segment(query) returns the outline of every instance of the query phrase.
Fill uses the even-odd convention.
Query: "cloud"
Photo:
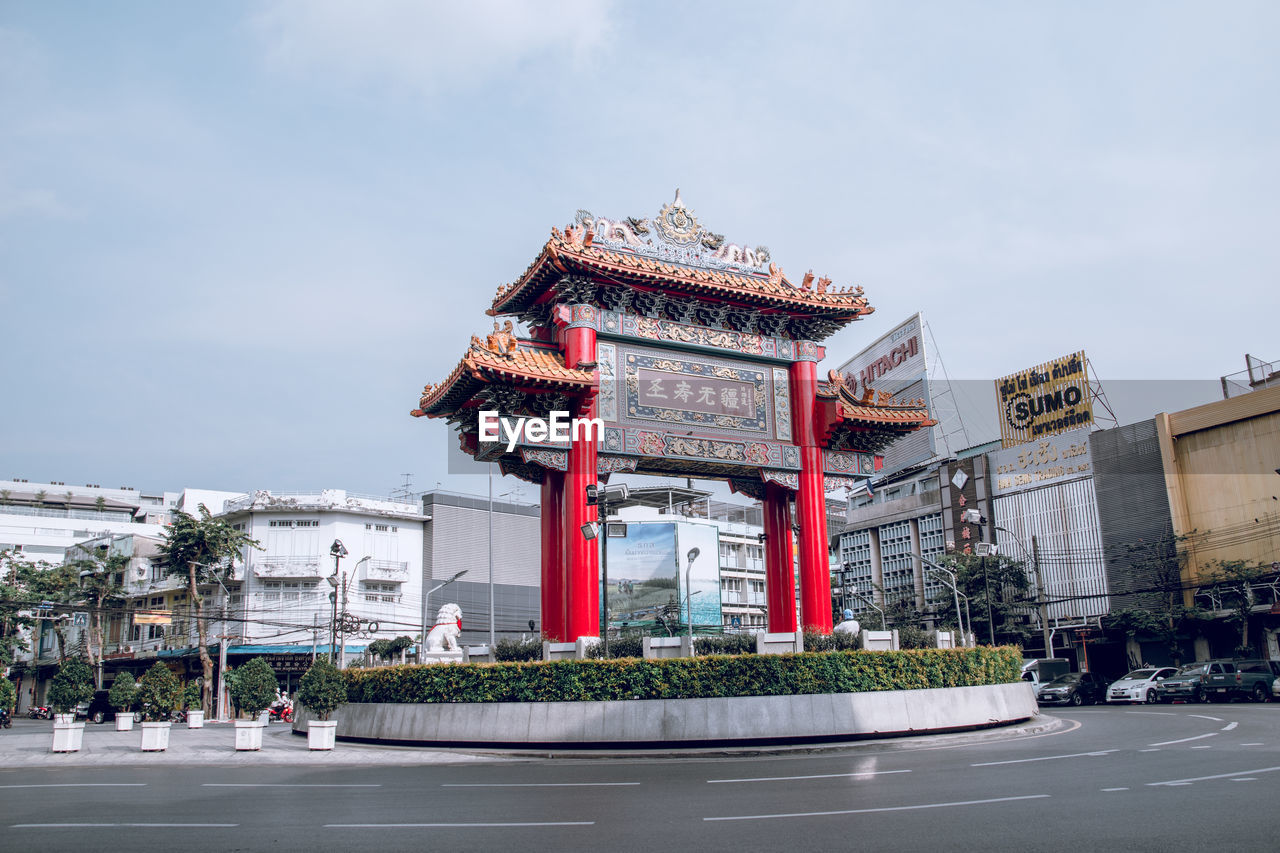
[[[473,0],[463,3],[426,3],[415,0],[372,0],[356,4],[341,0],[272,0],[250,21],[273,67],[298,75],[321,74],[359,83],[390,82],[426,94],[470,88],[533,61],[567,54],[574,65],[580,65],[602,48],[610,36],[612,3],[607,0]]]

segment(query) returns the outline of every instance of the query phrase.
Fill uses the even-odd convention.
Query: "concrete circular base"
[[[429,746],[503,748],[651,748],[657,746],[751,745],[832,741],[956,731],[1003,725],[1029,719],[1039,711],[1030,683],[1023,682],[998,685],[846,694],[810,694],[783,696],[596,702],[387,704],[350,703],[334,712],[338,739]],[[293,725],[295,733],[305,733],[310,714],[299,705]]]

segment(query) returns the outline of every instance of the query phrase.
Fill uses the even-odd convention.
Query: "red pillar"
[[[794,568],[788,491],[777,484],[769,483],[766,487],[763,508],[765,534],[766,584],[768,631],[777,633],[797,631]]]
[[[800,451],[801,470],[797,495],[797,511],[799,528],[799,563],[802,630],[830,634],[833,626],[832,618],[822,454],[814,428],[814,418],[816,402],[816,361],[798,361],[791,364],[790,373],[793,413],[793,434]]]
[[[541,622],[540,629],[543,637],[554,642],[563,642],[565,634],[565,616],[566,594],[565,562],[562,550],[564,472],[546,470],[541,486],[541,514],[540,523],[541,545]]]
[[[586,505],[586,486],[597,482],[597,436],[593,434],[587,440],[587,430],[582,430],[570,444],[568,470],[564,478],[562,533],[563,555],[566,562],[566,630],[564,641],[571,642],[582,636],[599,636],[599,577],[598,544],[595,540],[586,540],[581,531],[583,524],[598,520],[598,509]],[[596,332],[593,326],[576,321],[568,324],[561,337],[567,367],[573,368],[584,362],[594,363],[596,359]],[[594,418],[598,415],[596,400],[593,394],[573,415],[577,417]]]

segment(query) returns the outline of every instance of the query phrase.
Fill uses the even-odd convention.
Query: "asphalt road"
[[[399,850],[500,851],[665,851],[921,850],[936,851],[1187,850],[1276,851],[1280,842],[1280,703],[1081,708],[1055,711],[1063,725],[1039,735],[882,742],[814,753],[659,759],[578,758],[437,766],[143,766],[0,770],[0,849],[8,851]]]

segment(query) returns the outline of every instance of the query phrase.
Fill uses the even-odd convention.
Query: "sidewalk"
[[[15,719],[12,729],[0,730],[0,766],[6,769],[138,765],[298,765],[302,766],[381,765],[411,765],[509,761],[495,754],[475,754],[408,747],[385,746],[339,742],[333,751],[309,751],[306,737],[293,735],[291,723],[271,723],[264,732],[261,751],[235,751],[235,728],[229,723],[206,723],[202,729],[188,729],[185,723],[173,723],[168,750],[161,752],[141,752],[141,731],[136,725],[132,731],[116,732],[112,722],[99,725],[86,722],[81,751],[69,753],[52,753],[53,722]]]

